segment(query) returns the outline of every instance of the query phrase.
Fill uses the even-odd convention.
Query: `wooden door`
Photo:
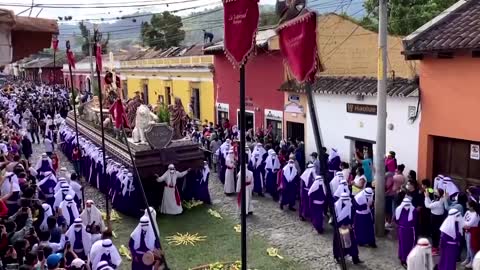
[[[480,145],[480,142],[476,142],[463,140],[440,137],[435,137],[434,140],[433,165],[433,176],[440,174],[452,177],[459,186],[463,188],[472,185],[480,185],[480,161],[470,155],[471,145]]]

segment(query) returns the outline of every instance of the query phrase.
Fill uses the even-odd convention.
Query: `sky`
[[[39,6],[34,8],[30,16],[34,17],[38,14],[38,17],[55,19],[59,16],[72,16],[73,20],[109,18],[114,18],[131,14],[138,12],[160,12],[166,10],[172,11],[183,10],[174,13],[178,15],[187,15],[192,12],[197,11],[201,11],[207,8],[213,8],[222,4],[220,0],[139,0],[135,1],[119,0],[116,1],[112,0],[33,0],[34,4],[53,5],[62,6],[65,8],[56,8],[46,7],[42,10]],[[27,9],[32,4],[32,0],[0,0],[0,7],[13,10],[17,14]],[[95,8],[88,8],[90,5],[121,6],[123,7]],[[261,4],[275,4],[275,0],[261,0]],[[23,16],[29,16],[29,10],[21,14]],[[13,3],[18,6],[7,5]],[[82,5],[86,8],[77,8]]]
[[[194,12],[198,12],[208,8],[213,8],[221,5],[221,0],[138,0],[134,1],[128,0],[0,0],[0,7],[13,10],[17,14],[23,11],[22,16],[29,16],[30,11],[29,8],[33,1],[34,5],[52,5],[49,7],[34,7],[30,15],[45,18],[55,19],[59,16],[71,16],[75,24],[84,19],[98,19],[98,23],[102,17],[104,22],[113,21],[117,17],[124,16],[138,12],[145,12],[149,13],[160,12],[165,10],[174,11],[176,15],[184,16]],[[337,12],[345,11],[350,14],[355,12],[360,8],[364,0],[309,0],[307,5],[312,7],[321,13],[334,11]],[[260,0],[260,5],[274,5],[277,0]],[[101,5],[108,8],[92,8],[92,6],[98,6]],[[52,8],[52,6],[61,6],[61,8]]]

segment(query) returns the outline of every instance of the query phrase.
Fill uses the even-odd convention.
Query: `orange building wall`
[[[480,58],[473,58],[469,55],[456,56],[452,59],[444,59],[428,58],[420,62],[420,81],[422,106],[421,107],[421,119],[419,137],[419,145],[418,168],[419,179],[426,177],[432,177],[433,145],[433,140],[432,136],[440,136],[475,141],[480,141],[480,87],[480,76],[478,71],[480,70]]]

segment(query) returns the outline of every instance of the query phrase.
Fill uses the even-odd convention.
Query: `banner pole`
[[[245,110],[245,64],[240,66],[240,120],[240,166],[241,196],[241,263],[242,261],[241,268],[243,270],[247,270],[247,235],[246,218],[247,214],[246,207],[246,161],[245,152],[246,146],[245,135],[246,131]]]
[[[107,156],[105,145],[105,132],[103,123],[104,123],[103,100],[102,90],[101,77],[101,71],[99,67],[97,60],[96,63],[96,70],[98,87],[99,91],[98,95],[100,106],[100,118],[101,136],[102,136],[101,140],[102,154],[103,152],[102,158],[103,164],[102,168],[104,177],[106,174],[106,154]],[[111,230],[110,214],[109,199],[108,192],[109,188],[109,184],[107,180],[107,191],[105,194],[105,200],[106,216],[108,227]],[[99,46],[96,39],[97,32],[94,37],[94,42],[95,50],[93,51],[97,52],[96,46]],[[98,57],[100,56],[95,56]]]
[[[152,215],[144,189],[140,176],[138,169],[135,163],[127,137],[124,126],[123,120],[122,121],[122,128],[121,126],[123,136],[125,140],[125,142],[131,163],[135,173],[135,176],[139,184],[139,185],[143,200],[145,204],[148,215],[150,221],[150,225],[152,226],[155,237],[159,244],[160,248],[163,252],[162,246],[160,240],[159,232],[157,230],[154,224],[154,220]],[[164,253],[163,254],[164,268],[162,269],[166,270],[169,270]],[[123,114],[121,117],[123,118]]]
[[[319,126],[315,108],[315,104],[313,100],[313,95],[312,91],[311,82],[306,82],[305,87],[307,94],[308,104],[310,117],[313,130],[316,147],[319,154],[319,160],[321,164],[321,174],[324,178],[327,196],[328,206],[332,215],[332,219],[334,227],[334,237],[337,243],[340,243],[340,264],[343,270],[347,269],[344,253],[343,243],[340,236],[337,224],[338,224],[336,216],[336,213],[333,201],[333,195],[331,190],[329,181],[327,178],[327,161],[325,158],[322,141],[320,135],[320,128]]]

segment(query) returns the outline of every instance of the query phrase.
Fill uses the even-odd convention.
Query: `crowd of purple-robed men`
[[[342,243],[334,241],[333,248],[335,260],[340,261],[340,249],[343,245],[345,255],[350,255],[355,264],[362,263],[359,258],[358,245],[376,248],[373,211],[375,182],[366,175],[368,170],[371,175],[374,170],[371,159],[357,151],[356,161],[351,164],[343,162],[335,149],[330,150],[327,158],[327,180],[320,176],[320,161],[317,153],[312,153],[310,162],[305,162],[304,143],[294,144],[282,141],[279,145],[274,146],[257,142],[248,144],[246,150],[248,157],[248,169],[253,175],[253,193],[263,197],[266,192],[274,201],[279,201],[281,210],[286,206],[294,212],[297,198],[299,218],[303,221],[309,220],[318,233],[324,233],[324,217],[329,217],[325,184],[330,184],[336,212],[337,224]],[[438,176],[433,184],[425,179],[420,187],[413,170],[404,176],[404,164],[397,165],[395,154],[392,150],[385,159],[386,203],[385,207],[387,232],[396,227],[398,238],[398,257],[402,266],[407,267],[407,257],[420,237],[432,237],[434,255],[443,254],[438,265],[439,270],[454,270],[457,257],[446,254],[460,254],[464,245],[467,249],[467,259],[463,265],[471,265],[476,250],[468,243],[479,236],[474,231],[479,226],[480,214],[478,205],[479,189],[475,187],[469,187],[466,193],[460,192],[450,177]],[[227,186],[235,186],[227,181],[236,181],[228,170],[237,170],[238,158],[232,150],[234,142],[227,139],[219,143],[215,153],[218,164],[220,180],[225,186],[225,193],[231,196],[232,190]],[[462,236],[450,235],[452,225],[460,231],[466,231],[468,236],[467,244],[453,245],[451,243],[461,243],[466,239]],[[431,205],[440,201],[445,213],[451,213],[439,219]],[[469,222],[468,228],[461,225],[468,218]],[[438,196],[439,192],[448,196]],[[450,211],[458,208],[458,212]]]

